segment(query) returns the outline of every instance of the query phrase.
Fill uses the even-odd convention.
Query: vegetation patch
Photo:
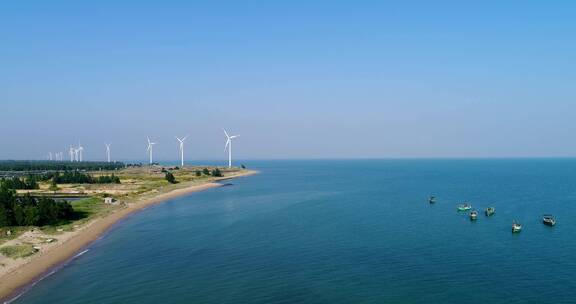
[[[92,171],[107,170],[115,170],[123,168],[127,165],[121,162],[79,162],[57,161],[43,161],[21,160],[2,160],[0,163],[0,171],[39,171],[54,170],[59,171],[82,170]]]
[[[68,202],[55,200],[47,198],[36,198],[29,195],[18,197],[13,189],[9,189],[4,185],[0,185],[0,227],[17,226],[33,226],[54,225],[66,221],[74,219],[74,211],[72,207]]]
[[[14,259],[27,257],[33,255],[37,250],[30,244],[20,244],[22,245],[17,245],[1,247],[0,249],[0,253],[6,257]]]
[[[165,177],[165,178],[168,182],[172,184],[176,184],[177,183],[176,179],[172,173],[170,172],[166,172]]]

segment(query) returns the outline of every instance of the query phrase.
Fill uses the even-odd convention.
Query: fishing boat
[[[467,203],[463,203],[465,204],[461,204],[457,206],[458,211],[467,211],[472,209],[472,208],[471,204]]]
[[[553,215],[544,215],[542,219],[543,223],[544,224],[548,226],[554,226],[556,223],[556,221]]]
[[[430,196],[429,201],[430,204],[432,204],[436,203],[436,199],[435,196]]]
[[[474,210],[470,212],[470,219],[471,221],[475,221],[477,219],[478,213],[476,210]]]
[[[495,214],[495,208],[493,207],[489,207],[485,209],[485,212],[486,216],[491,216]]]
[[[512,232],[515,233],[519,233],[521,231],[522,227],[523,226],[519,223],[515,221],[514,221],[512,225]]]

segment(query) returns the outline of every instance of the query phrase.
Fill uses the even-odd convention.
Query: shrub
[[[170,183],[172,184],[176,184],[177,182],[174,176],[171,172],[167,172],[165,175],[165,179]]]
[[[6,246],[1,248],[0,249],[0,253],[7,257],[14,259],[19,258],[27,257],[34,254],[36,251],[31,244],[23,244],[21,245]]]
[[[218,168],[214,168],[216,169],[212,170],[211,175],[215,177],[221,177],[223,176],[221,172]]]

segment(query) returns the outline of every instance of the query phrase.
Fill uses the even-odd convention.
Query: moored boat
[[[474,210],[470,212],[470,220],[475,221],[477,219],[478,213],[476,210]]]
[[[471,204],[467,203],[463,203],[465,204],[461,204],[457,206],[458,211],[467,211],[472,209],[472,208]]]
[[[522,227],[522,225],[518,222],[514,221],[512,225],[512,231],[513,233],[517,233],[521,231]]]
[[[546,225],[550,226],[554,226],[556,223],[556,221],[553,215],[544,215],[542,219],[543,223]]]
[[[489,207],[485,209],[485,212],[486,216],[491,216],[495,214],[495,208],[493,207]]]
[[[430,204],[432,204],[436,203],[436,197],[434,196],[430,196],[429,201]]]

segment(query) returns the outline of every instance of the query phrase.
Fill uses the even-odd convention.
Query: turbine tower
[[[79,162],[82,162],[83,160],[83,151],[84,149],[80,144],[78,149],[79,155]]]
[[[73,147],[71,145],[69,149],[70,162],[74,162],[75,151]]]
[[[187,139],[188,135],[183,138],[176,137],[176,138],[179,142],[179,146],[181,157],[181,167],[184,167],[184,141]]]
[[[107,162],[110,163],[111,161],[110,152],[110,148],[111,144],[105,144],[106,148]]]
[[[229,136],[228,132],[224,129],[223,130],[227,138],[226,144],[225,147],[225,151],[228,150],[229,154],[229,158],[228,167],[231,168],[232,166],[232,140],[240,136],[241,135],[237,135]]]
[[[149,156],[149,164],[152,165],[153,161],[153,145],[157,144],[153,142],[151,142],[149,137],[147,137],[148,143],[147,152],[148,150]]]
[[[77,163],[79,160],[79,155],[80,149],[76,148],[74,150],[74,158]]]

